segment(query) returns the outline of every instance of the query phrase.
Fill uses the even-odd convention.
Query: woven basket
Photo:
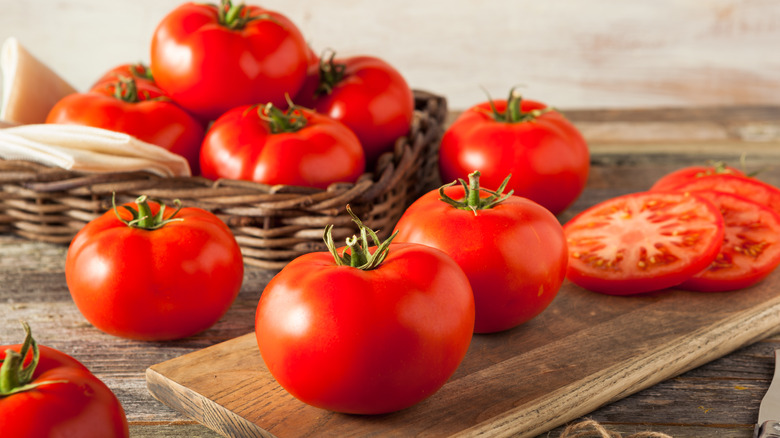
[[[356,231],[345,208],[348,203],[353,211],[382,238],[386,238],[407,206],[422,194],[440,185],[437,163],[439,146],[447,111],[444,97],[415,90],[416,109],[409,135],[397,140],[394,151],[386,153],[380,158],[375,171],[363,174],[355,183],[335,183],[325,190],[285,185],[271,186],[247,181],[225,180],[212,181],[201,177],[166,178],[147,172],[85,173],[44,166],[32,162],[0,159],[0,233],[13,233],[32,240],[67,244],[84,225],[110,208],[112,193],[116,192],[117,202],[130,202],[142,194],[170,203],[178,198],[184,206],[203,208],[216,214],[231,228],[242,250],[245,263],[277,271],[291,260],[305,253],[325,250],[322,236],[325,225],[334,224],[333,236],[337,244]]]

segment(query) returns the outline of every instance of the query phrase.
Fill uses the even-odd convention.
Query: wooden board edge
[[[663,346],[629,360],[621,362],[588,377],[588,384],[581,381],[571,383],[534,402],[533,406],[523,405],[513,409],[455,435],[459,437],[511,437],[515,438],[534,437],[586,415],[603,406],[693,369],[755,342],[780,332],[776,317],[780,311],[780,296],[767,303],[766,307],[759,310],[753,309],[736,314],[726,320],[704,327],[682,338],[674,346]],[[542,424],[537,423],[541,412],[552,421]],[[658,371],[657,363],[669,364]]]
[[[275,438],[274,435],[218,404],[210,400],[198,393],[170,379],[166,378],[155,370],[153,365],[146,370],[147,389],[152,396],[162,403],[226,437],[269,438]]]

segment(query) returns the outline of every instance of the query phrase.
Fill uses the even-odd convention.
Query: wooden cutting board
[[[761,283],[747,290],[714,294],[696,293],[671,290],[641,296],[619,297],[596,294],[566,282],[551,306],[541,315],[525,325],[503,333],[475,336],[465,359],[450,381],[429,399],[404,411],[382,416],[362,416],[337,414],[305,405],[286,393],[266,370],[252,333],[150,367],[146,374],[149,392],[158,400],[228,437],[266,437],[467,436],[535,436],[589,413],[599,407],[715,359],[772,334],[780,330],[780,273],[776,272]]]

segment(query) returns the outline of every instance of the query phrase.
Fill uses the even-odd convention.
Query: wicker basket
[[[439,185],[438,150],[447,111],[444,97],[415,90],[416,111],[409,135],[398,140],[392,153],[386,153],[380,158],[375,172],[363,174],[355,183],[335,183],[325,190],[283,185],[272,186],[251,182],[232,180],[212,181],[201,177],[165,178],[147,172],[83,173],[49,167],[26,161],[0,160],[0,233],[13,233],[32,240],[67,244],[84,225],[110,208],[112,193],[116,192],[118,202],[130,202],[142,194],[169,202],[178,198],[184,206],[195,206],[214,212],[231,228],[242,250],[245,263],[276,271],[296,257],[308,252],[325,250],[322,238],[324,226],[334,224],[333,236],[337,243],[356,232],[345,208],[348,203],[357,215],[383,238],[387,237],[406,207],[423,193]]]

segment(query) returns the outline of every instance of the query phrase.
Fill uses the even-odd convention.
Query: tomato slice
[[[718,206],[724,219],[724,240],[718,255],[708,268],[679,285],[680,289],[710,292],[717,292],[741,289],[755,284],[771,273],[780,263],[780,214],[767,207],[740,196],[714,191],[700,191],[695,194],[706,198]]]
[[[740,169],[725,165],[725,163],[719,162],[711,165],[695,165],[681,168],[671,172],[663,176],[656,181],[650,189],[654,191],[674,189],[677,186],[705,176],[721,174],[728,174],[740,176],[746,176]]]
[[[709,201],[699,196],[681,193],[659,192],[640,192],[621,196],[600,203],[577,215],[564,225],[569,252],[568,279],[577,285],[596,292],[613,295],[628,295],[664,289],[681,283],[709,266],[718,254],[724,234],[723,219],[717,207]]]
[[[692,179],[672,187],[667,188],[667,190],[683,192],[693,192],[703,190],[712,190],[739,195],[769,207],[780,214],[780,189],[771,185],[751,177],[742,176],[731,174],[714,174]]]

